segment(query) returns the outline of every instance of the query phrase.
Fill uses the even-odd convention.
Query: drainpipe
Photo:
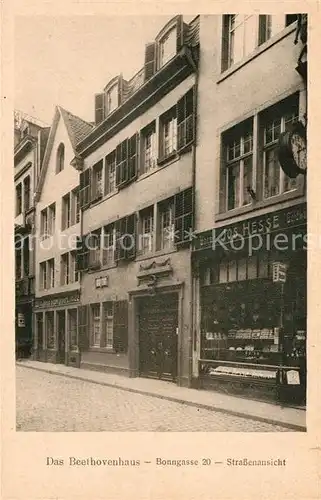
[[[198,67],[189,48],[186,48],[186,56],[191,66],[194,68],[195,77],[194,110],[194,130],[195,132],[194,143],[192,147],[192,174],[193,196],[193,208],[194,228],[195,226],[195,194],[196,172],[196,154],[197,132],[197,112],[198,90],[199,76]],[[190,295],[191,299],[190,316],[189,341],[189,362],[188,381],[188,385],[190,388],[192,384],[193,368],[194,340],[196,333],[194,322],[195,320],[195,312],[194,308],[196,292],[193,268],[192,252],[190,258],[190,276],[191,290]]]

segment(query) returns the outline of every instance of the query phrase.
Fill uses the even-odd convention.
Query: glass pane
[[[227,263],[226,261],[222,261],[220,262],[219,273],[219,282],[222,283],[226,283],[227,281],[227,274],[228,268]]]
[[[249,256],[247,260],[247,279],[256,279],[257,277],[257,256],[255,255],[253,256]]]
[[[236,273],[237,269],[237,265],[235,260],[229,262],[229,266],[228,281],[231,282],[236,281],[237,277]]]
[[[251,190],[253,181],[252,178],[252,156],[249,156],[251,157],[246,158],[243,163],[243,205],[251,204],[252,200],[252,199],[249,192],[249,187]]]
[[[227,181],[228,189],[228,210],[238,207],[240,203],[239,197],[240,179],[240,165],[238,162],[237,164],[228,168],[227,172],[228,182]]]
[[[244,24],[239,24],[233,31],[234,35],[233,46],[233,54],[231,54],[233,61],[231,62],[235,63],[239,61],[243,58],[244,54]],[[238,17],[240,16],[235,16]]]
[[[277,149],[273,148],[265,152],[265,163],[264,186],[264,197],[266,198],[274,196],[280,193],[280,169],[277,156]]]
[[[238,260],[238,281],[246,280],[247,276],[247,262],[246,258],[242,258]]]

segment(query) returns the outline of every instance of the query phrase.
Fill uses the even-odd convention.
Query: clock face
[[[291,138],[291,145],[293,157],[295,162],[300,169],[305,171],[307,168],[307,147],[305,139],[301,135],[297,133],[293,133],[292,137]]]

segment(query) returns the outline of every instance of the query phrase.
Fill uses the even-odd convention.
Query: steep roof
[[[66,126],[67,130],[72,146],[75,152],[76,145],[89,134],[93,127],[93,125],[85,121],[79,117],[66,110],[59,105],[58,108]]]
[[[35,202],[39,201],[47,172],[51,153],[54,141],[56,132],[60,118],[62,119],[65,125],[71,145],[76,155],[76,145],[80,142],[87,136],[94,127],[94,125],[85,121],[79,117],[66,110],[60,106],[56,106],[52,126],[51,125],[49,136],[46,147],[38,183],[35,194]]]

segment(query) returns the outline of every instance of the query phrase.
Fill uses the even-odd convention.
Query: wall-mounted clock
[[[278,158],[281,168],[288,177],[295,178],[300,174],[306,174],[307,168],[307,149],[306,128],[301,122],[297,122],[292,125],[290,129],[280,135],[278,145]]]

